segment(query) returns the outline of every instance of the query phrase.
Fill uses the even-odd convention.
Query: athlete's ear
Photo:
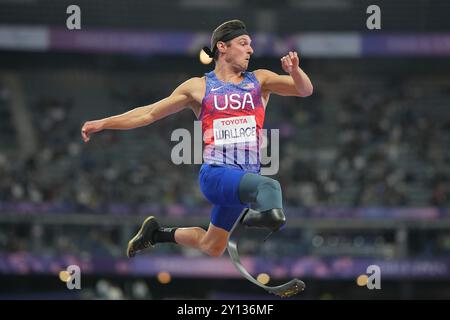
[[[218,41],[216,45],[219,52],[224,53],[225,53],[226,49],[227,46],[225,42],[221,41]]]

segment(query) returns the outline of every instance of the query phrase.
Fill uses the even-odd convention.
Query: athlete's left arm
[[[282,69],[290,75],[279,75],[271,71],[263,69],[255,70],[255,74],[261,84],[262,91],[270,93],[273,93],[284,96],[294,96],[305,97],[310,96],[313,92],[313,86],[308,76],[299,66],[299,59],[296,52],[289,52],[289,54],[281,58]]]

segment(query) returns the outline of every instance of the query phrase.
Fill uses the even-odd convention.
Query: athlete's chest
[[[249,85],[241,87],[234,85],[230,85],[212,86],[203,99],[202,103],[204,109],[213,112],[221,111],[228,112],[243,112],[245,113],[255,111],[263,107],[261,93],[258,87],[251,83],[251,86]]]
[[[205,97],[205,103],[208,108],[213,108],[220,111],[227,110],[231,111],[234,110],[250,111],[256,109],[260,100],[257,95],[253,94],[249,92],[240,92],[232,91],[227,93],[217,94],[213,92]]]

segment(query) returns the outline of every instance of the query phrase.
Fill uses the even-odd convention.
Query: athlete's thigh
[[[201,169],[199,179],[201,191],[210,202],[215,205],[228,206],[239,206],[244,204],[240,201],[239,192],[239,185],[243,175],[245,174],[245,171],[233,168],[209,165],[203,165]]]

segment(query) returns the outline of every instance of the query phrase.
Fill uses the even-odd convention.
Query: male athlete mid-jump
[[[202,123],[202,130],[204,137],[203,164],[200,169],[199,178],[200,188],[204,195],[213,205],[209,227],[207,231],[199,227],[171,228],[161,227],[154,216],[148,217],[143,223],[138,233],[130,240],[127,250],[127,255],[132,258],[136,253],[157,243],[170,242],[198,249],[211,256],[217,257],[222,255],[226,249],[230,231],[245,209],[241,224],[248,226],[264,227],[272,231],[278,231],[286,222],[282,207],[282,191],[278,181],[260,175],[260,165],[259,156],[261,141],[260,133],[263,126],[265,111],[271,93],[286,96],[308,97],[313,93],[313,87],[309,78],[299,66],[299,59],[296,52],[290,52],[281,59],[282,69],[290,75],[279,75],[271,71],[262,69],[251,72],[246,71],[253,51],[250,37],[243,22],[235,19],[222,24],[214,30],[211,39],[211,48],[204,48],[205,52],[215,61],[215,69],[204,76],[191,78],[175,89],[170,96],[152,104],[133,109],[123,114],[84,123],[81,130],[83,141],[88,142],[92,134],[107,129],[127,130],[151,124],[162,118],[187,108],[191,109]]]

